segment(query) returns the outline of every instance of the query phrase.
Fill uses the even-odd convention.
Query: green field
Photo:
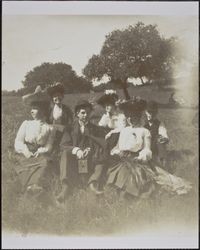
[[[168,148],[168,163],[173,172],[177,175],[185,178],[193,183],[193,189],[189,194],[181,196],[173,196],[166,194],[158,195],[156,200],[144,200],[139,202],[125,203],[120,202],[114,193],[108,189],[104,197],[97,199],[89,191],[77,190],[63,207],[57,207],[53,202],[51,206],[44,207],[33,199],[29,200],[21,195],[19,191],[19,186],[14,172],[15,160],[13,156],[14,148],[14,140],[18,129],[23,120],[30,118],[28,108],[23,105],[20,97],[2,97],[2,104],[2,202],[3,200],[2,209],[3,214],[2,222],[3,230],[21,233],[25,235],[32,233],[44,233],[60,235],[88,235],[105,236],[116,235],[128,232],[137,232],[152,228],[159,228],[168,226],[170,230],[189,228],[196,230],[198,222],[198,128],[198,124],[192,123],[193,118],[198,111],[195,109],[161,109],[159,113],[159,118],[164,121],[168,129],[170,141]],[[170,93],[166,92],[143,89],[136,91],[133,87],[131,94],[140,95],[148,100],[151,97],[160,102],[167,103]],[[73,107],[78,98],[85,98],[93,101],[97,94],[82,94],[80,95],[66,95],[65,99],[65,103]],[[96,107],[94,114],[99,114],[103,111],[98,107]],[[197,103],[197,94],[191,98]],[[49,204],[52,199],[51,194],[48,198]],[[56,181],[51,183],[56,188]]]

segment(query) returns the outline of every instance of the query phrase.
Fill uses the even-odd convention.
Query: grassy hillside
[[[2,193],[3,229],[11,231],[19,232],[23,234],[36,233],[47,233],[61,235],[106,235],[121,234],[129,232],[139,232],[151,228],[158,228],[168,226],[171,231],[178,229],[183,230],[187,227],[193,229],[197,229],[198,205],[197,199],[198,187],[198,130],[197,125],[191,122],[197,111],[193,109],[161,109],[159,113],[159,118],[164,121],[168,129],[170,139],[168,159],[168,163],[176,175],[183,177],[189,180],[193,183],[193,189],[191,193],[181,196],[173,196],[166,194],[161,196],[157,196],[156,200],[140,201],[136,201],[126,204],[122,203],[117,199],[116,194],[107,189],[106,196],[98,199],[88,191],[77,190],[74,194],[63,207],[57,207],[53,202],[51,193],[47,201],[51,205],[47,207],[41,206],[40,203],[22,196],[19,191],[19,186],[14,172],[15,162],[13,155],[14,150],[13,145],[17,130],[24,119],[30,118],[27,107],[23,105],[20,98],[16,97],[3,97],[2,102],[2,185]],[[167,103],[169,92],[164,92],[154,91],[152,96],[152,90],[141,88],[141,90],[132,88],[130,93],[149,99],[153,98],[160,102]],[[74,95],[65,95],[65,103],[73,107],[78,98],[94,99],[99,93],[92,96],[88,94]],[[99,107],[95,107],[95,114],[100,114],[102,111]],[[57,188],[55,182],[51,183]]]

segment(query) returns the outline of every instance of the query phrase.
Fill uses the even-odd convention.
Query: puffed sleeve
[[[25,141],[26,131],[27,121],[25,120],[21,125],[17,133],[15,140],[14,146],[15,150],[17,153],[21,153],[25,155],[24,156],[28,158],[30,157],[31,153],[28,148],[26,144],[25,145]]]
[[[51,151],[53,148],[54,138],[55,140],[56,129],[52,126],[51,125],[48,138],[46,143],[43,147],[39,147],[37,151],[40,153],[47,153],[51,152]]]
[[[143,148],[140,152],[138,158],[139,160],[146,161],[150,160],[152,157],[152,152],[150,148],[151,144],[151,135],[149,130],[145,129],[144,130],[143,139],[144,141]]]
[[[107,127],[109,122],[109,116],[106,114],[104,114],[101,118],[98,124],[98,125],[103,127]]]

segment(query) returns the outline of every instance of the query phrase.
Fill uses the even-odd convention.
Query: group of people
[[[93,105],[87,100],[78,100],[74,108],[74,115],[69,107],[63,104],[64,92],[64,88],[61,83],[57,83],[43,90],[38,86],[34,93],[23,96],[23,102],[31,107],[31,115],[34,120],[27,120],[23,122],[18,131],[15,141],[15,148],[17,161],[15,168],[21,183],[24,193],[36,194],[48,189],[51,184],[52,173],[58,173],[62,189],[56,196],[56,202],[61,203],[66,201],[68,197],[73,191],[74,187],[83,188],[87,187],[97,195],[103,194],[105,186],[113,186],[124,199],[127,195],[131,197],[148,197],[153,194],[156,189],[160,189],[177,194],[186,194],[191,188],[191,183],[166,171],[167,166],[166,161],[166,146],[169,141],[168,134],[163,122],[159,121],[157,117],[158,107],[157,103],[153,101],[147,102],[139,97],[134,97],[129,100],[120,100],[115,90],[108,90],[95,102],[104,108],[105,112],[97,124],[93,123],[91,114],[95,112]]]

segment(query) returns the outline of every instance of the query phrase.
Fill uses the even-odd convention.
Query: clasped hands
[[[79,149],[76,154],[77,158],[79,159],[83,159],[87,157],[91,149],[89,147],[84,150]]]

